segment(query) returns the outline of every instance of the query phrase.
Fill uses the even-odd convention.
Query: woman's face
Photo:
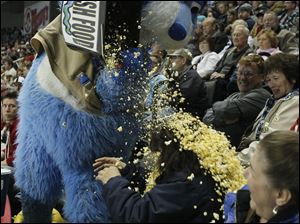
[[[294,84],[289,82],[285,75],[282,72],[278,71],[273,71],[267,75],[266,78],[266,82],[272,91],[273,95],[275,99],[278,99],[286,95],[292,91],[294,86]]]
[[[228,24],[229,24],[233,23],[236,18],[235,17],[235,16],[229,13],[227,13],[227,18]]]
[[[261,50],[266,50],[272,48],[271,43],[269,39],[266,34],[263,34],[259,36],[258,39],[258,45]]]
[[[259,151],[259,145],[257,145],[256,149],[252,155],[250,161],[250,166],[245,170],[244,175],[247,180],[249,188],[250,194],[250,205],[251,209],[255,210],[256,214],[260,217],[264,219],[269,220],[273,215],[272,211],[276,204],[276,195],[277,191],[272,188],[265,173],[265,169],[266,165],[268,165],[263,152]]]
[[[209,45],[207,41],[205,40],[204,40],[200,42],[199,45],[199,49],[202,54],[204,54],[210,50],[209,47]]]
[[[259,1],[251,1],[252,7],[252,9],[257,9],[259,5],[261,2]]]

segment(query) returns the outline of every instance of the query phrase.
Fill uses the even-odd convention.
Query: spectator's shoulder
[[[249,94],[254,95],[269,96],[271,96],[271,94],[268,90],[263,87],[259,87],[261,88],[252,89],[247,95],[251,95]]]

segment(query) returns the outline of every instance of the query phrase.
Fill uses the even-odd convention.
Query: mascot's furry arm
[[[138,136],[141,124],[135,110],[144,97],[145,81],[147,74],[147,59],[143,51],[137,49],[125,50],[121,55],[123,67],[113,70],[103,66],[95,70],[95,63],[86,60],[82,65],[76,65],[76,59],[85,60],[85,55],[80,55],[74,50],[70,51],[62,41],[60,31],[50,26],[47,32],[40,31],[41,47],[22,88],[19,99],[20,107],[20,119],[18,139],[18,147],[15,162],[16,171],[15,172],[16,184],[21,190],[24,222],[51,222],[51,212],[63,190],[65,195],[64,216],[69,222],[109,222],[109,215],[101,194],[102,184],[94,180],[92,164],[96,158],[103,156],[122,156],[126,162],[129,158]],[[186,10],[189,4],[176,2],[178,11],[174,11],[173,21],[169,21],[169,29],[157,27],[154,34],[151,27],[155,21],[164,21],[164,12],[169,12],[169,4],[160,5],[160,11],[149,21],[149,15],[145,17],[144,25],[157,38],[168,45],[170,37],[173,38],[172,47],[180,47],[185,44],[183,36],[175,37],[176,29],[181,32],[183,27],[188,26],[186,36],[190,35],[192,23],[191,11],[189,7],[189,23],[181,24],[178,16],[181,6]],[[94,70],[91,84],[91,88],[86,89],[78,75],[83,68],[88,71],[87,66],[92,64]],[[98,97],[98,113],[93,113],[84,101],[92,93]],[[156,6],[155,2],[146,5],[146,13]],[[71,74],[76,74],[68,78],[64,76]],[[176,23],[180,24],[171,28]]]

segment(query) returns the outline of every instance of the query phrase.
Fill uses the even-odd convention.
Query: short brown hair
[[[206,41],[208,43],[210,51],[215,51],[215,43],[213,39],[211,37],[207,36],[207,37],[202,38],[199,40],[199,44],[204,41]]]
[[[241,65],[249,65],[254,64],[256,65],[258,69],[258,73],[260,74],[264,74],[264,59],[259,55],[254,54],[250,54],[248,55],[243,57],[239,60],[238,64]]]
[[[290,83],[294,84],[294,88],[299,86],[299,60],[297,56],[295,55],[288,54],[282,53],[277,53],[279,54],[271,55],[265,62],[265,73],[266,75],[272,72],[282,72]]]
[[[262,152],[265,156],[267,163],[264,173],[265,172],[267,176],[270,181],[272,187],[280,189],[288,189],[292,193],[292,197],[289,203],[290,204],[296,205],[299,210],[299,133],[292,131],[274,131],[266,136],[260,141],[258,149]]]
[[[18,96],[18,92],[14,91],[9,91],[2,96],[1,97],[1,102],[5,99],[13,99],[17,100]]]
[[[265,34],[266,36],[269,40],[271,44],[272,49],[273,48],[277,48],[279,43],[279,41],[275,32],[271,30],[267,29],[264,29],[260,31],[257,36],[257,40],[262,34]]]

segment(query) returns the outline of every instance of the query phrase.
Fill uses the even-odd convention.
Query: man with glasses
[[[209,109],[204,117],[204,123],[213,125],[215,129],[225,132],[226,135],[228,135],[233,146],[238,146],[245,130],[255,119],[264,106],[266,101],[271,95],[263,86],[264,78],[264,61],[262,57],[258,55],[249,55],[241,58],[238,64],[237,73],[237,83],[239,91],[228,96],[224,101],[220,101],[213,104],[212,108]]]
[[[182,109],[182,110],[190,113],[195,116],[203,117],[204,113],[208,107],[208,101],[206,87],[204,82],[200,76],[198,75],[197,71],[193,69],[191,64],[192,58],[192,54],[186,49],[180,49],[168,55],[170,59],[172,73],[169,79],[169,90],[171,95],[170,98],[171,104],[176,110]]]

